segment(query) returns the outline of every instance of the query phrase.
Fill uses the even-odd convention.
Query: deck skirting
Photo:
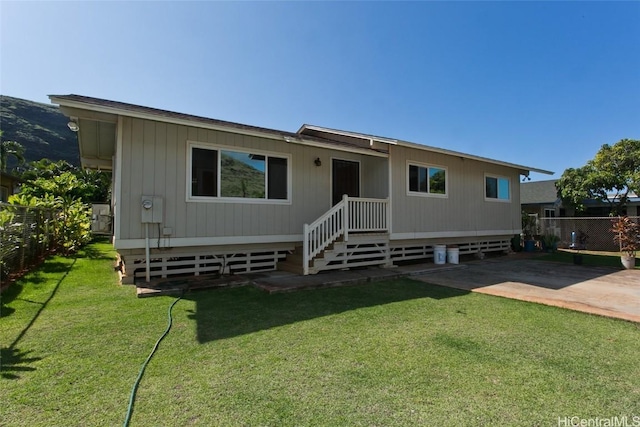
[[[150,257],[150,278],[158,278],[212,274],[236,274],[285,269],[302,274],[302,257],[296,255],[296,248],[301,248],[301,241],[295,244],[274,243],[270,245],[262,243],[254,245],[231,245],[179,248],[175,250],[152,250]],[[315,274],[321,271],[376,266],[391,266],[394,262],[428,260],[433,258],[433,249],[436,244],[458,245],[460,255],[493,252],[509,251],[511,236],[459,237],[426,239],[390,240],[387,233],[350,234],[348,241],[338,241],[334,243],[313,260],[309,272]],[[119,255],[119,268],[122,273],[122,283],[132,283],[143,280],[146,275],[144,250],[120,250]]]

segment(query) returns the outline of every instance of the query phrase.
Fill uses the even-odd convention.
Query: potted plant
[[[560,240],[559,236],[558,236],[554,234],[544,234],[541,239],[543,248],[544,251],[549,252],[553,252],[557,251],[557,246]]]
[[[514,252],[518,252],[522,251],[521,240],[521,235],[519,234],[515,234],[511,239],[511,245],[512,249]]]
[[[573,231],[571,234],[572,236],[572,242],[569,248],[576,250],[573,256],[573,263],[577,265],[582,265],[582,254],[580,254],[580,250],[586,249],[586,245],[588,240],[588,235],[584,232],[582,230],[578,230],[578,232]]]
[[[611,230],[614,234],[614,241],[619,243],[621,255],[621,262],[626,269],[631,269],[635,267],[635,255],[636,251],[640,250],[640,225],[627,216],[620,216],[612,221],[613,223]]]
[[[524,248],[525,252],[533,252],[535,249],[535,241],[534,236],[536,233],[537,223],[537,219],[535,215],[531,215],[523,211],[522,214],[522,227],[524,239]]]

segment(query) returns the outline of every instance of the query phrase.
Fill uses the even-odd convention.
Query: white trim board
[[[475,231],[448,231],[426,232],[391,233],[390,240],[401,240],[424,239],[449,238],[472,237],[477,237],[498,236],[519,234],[522,230],[479,230]]]
[[[274,243],[285,243],[302,242],[303,238],[303,234],[295,235],[275,235],[253,236],[228,236],[212,237],[170,238],[170,247],[208,246],[236,245],[240,245]],[[114,244],[115,249],[141,249],[145,247],[145,239],[128,239],[116,240]],[[160,248],[165,248],[168,246],[164,245]],[[152,245],[152,250],[157,248]]]

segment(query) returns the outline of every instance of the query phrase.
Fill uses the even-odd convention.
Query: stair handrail
[[[359,232],[389,231],[389,199],[357,198],[351,198],[345,193],[340,201],[311,224],[304,224],[303,239],[303,274],[308,275],[310,261],[332,243],[342,236],[344,241],[348,241],[350,231]]]
[[[339,237],[346,234],[348,229],[348,215],[346,214],[348,203],[348,196],[345,194],[340,202],[339,202],[317,219],[310,224],[304,224],[303,249],[303,275],[308,274],[310,260],[311,260]]]

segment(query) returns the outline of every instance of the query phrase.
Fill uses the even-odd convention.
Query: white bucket
[[[434,263],[437,264],[445,264],[446,262],[446,246],[444,245],[435,245],[433,254],[434,256]]]
[[[458,264],[459,262],[459,248],[456,246],[450,246],[452,247],[447,247],[446,252],[447,250],[447,262],[451,264]]]

